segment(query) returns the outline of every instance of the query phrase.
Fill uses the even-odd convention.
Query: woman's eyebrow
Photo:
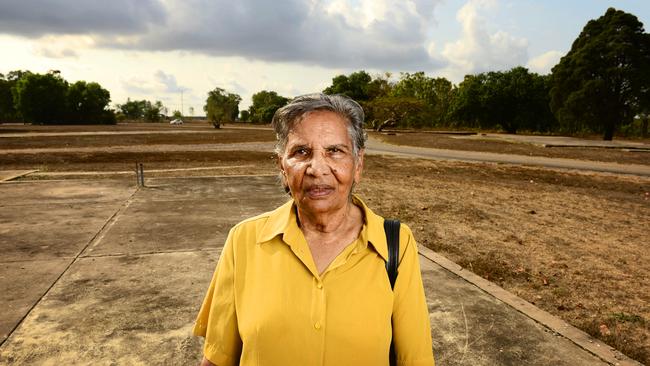
[[[334,144],[326,147],[327,149],[331,149],[335,148],[340,149],[345,149],[345,150],[349,149],[349,146],[346,144]]]
[[[306,144],[297,144],[292,146],[291,146],[288,148],[292,151],[294,151],[300,149],[310,149],[310,147]]]

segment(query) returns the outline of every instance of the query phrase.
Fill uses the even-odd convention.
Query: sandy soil
[[[650,179],[606,174],[573,173],[495,164],[480,164],[369,156],[366,161],[365,176],[357,191],[379,214],[400,219],[411,227],[420,243],[593,335],[643,363],[650,364],[650,293],[647,286],[650,275],[650,260],[647,224],[650,220]],[[114,152],[26,154],[0,154],[0,165],[5,169],[38,169],[51,172],[96,171],[103,177],[135,179],[129,175],[111,175],[110,171],[131,170],[135,161],[145,162],[145,169],[211,167],[215,170],[178,171],[163,173],[147,173],[147,176],[255,174],[272,174],[276,172],[273,157],[265,152],[227,151],[154,151],[145,152]],[[647,164],[648,154],[642,159],[611,150],[595,149],[571,150],[554,150],[549,156],[580,158],[587,160],[611,161]],[[494,142],[476,147],[475,141],[460,144],[446,137],[436,139],[436,147],[445,149],[444,143],[452,143],[455,148],[526,154],[541,154],[540,148],[530,145]],[[99,140],[75,137],[75,146],[107,146],[120,143],[121,136]],[[66,148],[60,140],[43,137],[46,141],[30,140],[38,146]],[[272,135],[272,131],[257,131],[239,140],[263,141]],[[409,134],[409,141],[431,141],[431,135]],[[185,140],[179,144],[200,144],[210,138],[197,133],[196,142]],[[73,175],[65,178],[93,178],[97,176]],[[29,176],[22,179],[46,179],[47,176]],[[388,136],[387,141],[393,141],[401,136]],[[214,133],[206,129],[206,135]]]
[[[610,162],[625,164],[637,164],[650,165],[650,152],[644,151],[626,151],[620,149],[587,148],[565,147],[545,147],[534,144],[502,140],[474,138],[469,139],[464,136],[458,136],[424,133],[389,134],[372,132],[369,134],[386,142],[394,144],[444,149],[474,151],[536,156]]]

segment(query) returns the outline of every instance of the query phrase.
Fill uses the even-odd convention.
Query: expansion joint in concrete
[[[144,252],[132,253],[121,253],[99,254],[95,255],[93,254],[83,255],[78,258],[82,259],[108,258],[121,257],[132,257],[151,256],[165,254],[186,253],[209,252],[219,251],[222,247],[204,247],[202,248],[189,249],[175,250],[165,250]]]

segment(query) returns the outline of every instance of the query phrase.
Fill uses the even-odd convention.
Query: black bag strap
[[[400,220],[390,220],[386,219],[384,222],[384,229],[387,241],[388,251],[388,260],[386,263],[386,268],[389,279],[391,285],[391,289],[394,289],[395,282],[398,274],[399,254],[399,244]],[[389,355],[389,362],[390,366],[394,366],[397,364],[396,359],[396,355],[394,347],[394,342],[391,340]]]
[[[391,286],[393,289],[398,274],[399,250],[399,244],[400,220],[387,220],[384,221],[384,228],[386,236],[388,249],[388,260],[386,263],[386,268]]]

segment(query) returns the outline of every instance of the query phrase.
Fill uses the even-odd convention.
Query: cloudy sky
[[[126,98],[160,100],[171,110],[181,109],[181,98],[185,114],[201,114],[207,92],[218,86],[242,96],[242,107],[247,108],[253,93],[267,89],[288,97],[323,90],[335,75],[363,69],[371,73],[424,71],[431,76],[445,76],[456,84],[468,73],[508,69],[521,64],[536,72],[545,73],[565,54],[587,21],[600,17],[610,6],[635,14],[648,30],[650,21],[650,0],[273,0],[26,0],[22,1],[0,0],[0,74],[19,69],[41,72],[60,70],[65,79],[72,82],[79,80],[96,81],[110,91],[113,103],[123,103]]]

